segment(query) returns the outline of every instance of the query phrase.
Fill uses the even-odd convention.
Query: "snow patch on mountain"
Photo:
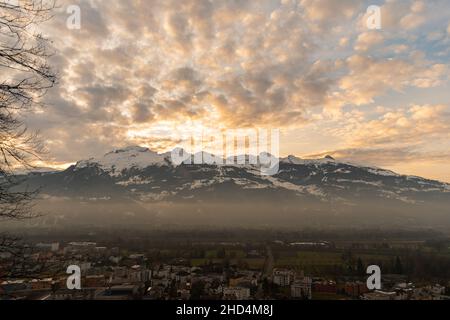
[[[341,179],[340,179],[337,179],[336,182],[341,183],[348,183],[363,184],[378,187],[382,187],[383,185],[384,184],[380,181],[375,182],[360,180]]]
[[[274,177],[266,176],[265,179],[271,182],[272,186],[279,188],[282,188],[287,190],[294,191],[300,194],[306,194],[315,196],[319,198],[323,198],[327,196],[326,195],[319,187],[310,185],[304,186],[294,184],[290,182],[280,180]]]
[[[120,185],[126,187],[131,186],[144,185],[148,185],[150,184],[155,180],[151,179],[142,179],[144,178],[137,176],[133,176],[135,177],[130,177],[128,180],[116,182],[118,183],[115,184]]]
[[[364,169],[370,173],[377,175],[385,176],[390,177],[396,177],[401,176],[396,173],[392,171],[378,168],[370,167],[365,167]]]

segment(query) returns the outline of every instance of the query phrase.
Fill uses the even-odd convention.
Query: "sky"
[[[196,0],[60,0],[55,17],[40,28],[52,40],[55,53],[50,62],[58,72],[59,84],[47,93],[45,109],[36,109],[25,117],[29,127],[40,131],[48,150],[44,165],[63,167],[79,160],[101,155],[115,148],[133,145],[146,146],[156,151],[168,151],[175,147],[181,136],[199,128],[230,129],[253,128],[276,128],[281,130],[281,154],[309,158],[331,155],[340,160],[383,167],[405,174],[416,175],[450,182],[450,86],[449,81],[450,41],[450,5],[447,0],[370,0],[224,0],[220,1]],[[367,9],[371,4],[381,7],[381,29],[369,29]],[[72,16],[66,10],[72,4],[80,7],[80,29],[69,28],[66,21]]]

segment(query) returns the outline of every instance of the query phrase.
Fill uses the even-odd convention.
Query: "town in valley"
[[[119,236],[112,231],[70,233],[65,233],[58,241],[56,235],[30,235],[23,240],[22,255],[3,253],[0,257],[0,299],[31,300],[256,300],[450,300],[450,238],[430,231],[387,232],[365,230],[329,231],[221,230],[210,231],[196,230],[122,231]],[[379,265],[382,271],[382,286],[380,290],[368,290],[366,266]],[[79,266],[81,271],[81,290],[70,290],[67,285],[70,275],[66,272],[69,265]]]

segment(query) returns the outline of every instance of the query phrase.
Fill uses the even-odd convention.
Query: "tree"
[[[50,18],[54,5],[53,0],[0,0],[0,220],[19,220],[33,217],[33,204],[37,191],[33,190],[18,191],[16,187],[19,183],[13,174],[13,170],[19,167],[31,168],[33,160],[38,159],[44,149],[36,133],[30,133],[22,119],[24,113],[36,108],[42,108],[44,104],[42,99],[48,89],[54,86],[56,82],[56,76],[47,62],[50,56],[48,39],[35,31],[38,25]],[[15,247],[17,241],[12,238],[7,239],[4,237],[0,244],[0,251],[9,250]]]
[[[401,260],[399,256],[397,256],[394,269],[396,275],[397,274],[403,274],[403,266]]]
[[[218,259],[222,259],[226,258],[226,252],[224,248],[220,248],[217,252],[217,257]]]
[[[32,30],[40,23],[50,18],[51,11],[55,5],[50,1],[34,0],[6,1],[0,0],[0,7],[0,163],[0,218],[17,219],[30,218],[32,201],[36,193],[32,191],[12,191],[17,182],[13,178],[12,169],[18,166],[30,167],[32,161],[43,151],[43,147],[35,133],[29,133],[24,123],[20,118],[25,111],[42,106],[42,97],[55,83],[56,77],[47,62],[50,55],[47,48],[49,47],[48,40]]]
[[[264,278],[262,285],[262,289],[263,291],[264,297],[268,297],[270,295],[271,291],[271,287],[269,282],[267,278]]]
[[[361,258],[358,258],[357,265],[357,273],[359,276],[363,276],[367,273],[366,272],[363,262]]]
[[[172,280],[172,281],[169,288],[169,297],[172,299],[176,299],[178,297],[178,293],[177,284],[175,280]]]
[[[191,300],[200,300],[204,294],[205,284],[203,281],[197,281],[192,284],[191,293]]]

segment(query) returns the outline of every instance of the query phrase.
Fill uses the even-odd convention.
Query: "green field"
[[[295,257],[282,257],[276,260],[275,265],[279,267],[290,266],[297,266],[301,267],[312,266],[325,266],[342,265],[341,253],[325,252],[316,252],[304,251],[302,252],[298,252]]]
[[[312,251],[300,251],[296,252],[279,252],[278,259],[275,260],[275,267],[282,268],[293,268],[305,271],[306,273],[327,275],[334,272],[336,268],[341,268],[346,266],[342,252]],[[396,258],[396,254],[373,253],[373,254],[365,252],[359,253],[356,249],[352,254],[352,256],[355,261],[359,258],[366,264],[373,263],[390,263]]]

